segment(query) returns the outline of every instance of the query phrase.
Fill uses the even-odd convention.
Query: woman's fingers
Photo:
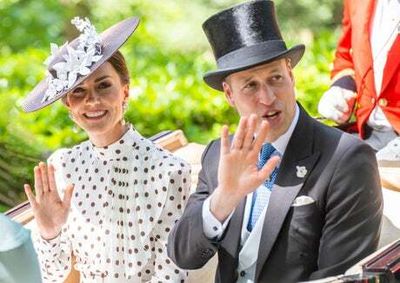
[[[50,191],[49,188],[49,183],[48,176],[47,167],[46,163],[42,162],[40,162],[39,165],[40,170],[42,179],[43,191],[43,193]]]
[[[49,164],[48,167],[48,177],[49,187],[49,191],[57,191],[55,179],[55,175],[54,172],[55,170],[53,165],[51,164]]]
[[[33,193],[29,184],[25,184],[24,187],[25,194],[26,194],[30,203],[32,207],[32,208],[36,208],[37,204],[35,197],[33,194]]]
[[[43,193],[43,187],[41,171],[39,167],[40,166],[35,166],[34,169],[34,186],[36,194],[39,199],[42,197]]]

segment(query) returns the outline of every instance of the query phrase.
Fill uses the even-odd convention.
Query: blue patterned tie
[[[253,194],[251,210],[247,228],[250,232],[253,229],[266,204],[268,201],[268,197],[269,193],[267,190],[271,191],[275,180],[278,173],[278,168],[276,167],[271,174],[269,178],[264,182],[264,186],[260,186]],[[263,145],[261,150],[260,157],[259,161],[257,165],[260,170],[263,167],[269,158],[275,153],[277,153],[276,149],[269,143]]]

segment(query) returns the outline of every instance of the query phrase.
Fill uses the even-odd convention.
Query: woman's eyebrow
[[[97,82],[109,77],[111,76],[106,75],[104,76],[103,76],[99,78],[98,78],[94,81]]]

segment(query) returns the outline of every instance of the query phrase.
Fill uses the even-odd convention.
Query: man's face
[[[230,105],[236,108],[241,117],[248,116],[254,113],[258,116],[257,129],[260,125],[262,120],[268,121],[270,128],[267,136],[266,141],[272,142],[287,131],[294,117],[296,102],[294,88],[294,80],[291,68],[287,59],[280,59],[278,60],[229,75],[223,83],[224,92]]]

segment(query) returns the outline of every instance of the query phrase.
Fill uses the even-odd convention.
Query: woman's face
[[[110,144],[119,139],[122,135],[124,131],[124,127],[121,122],[123,118],[123,104],[127,101],[129,93],[129,86],[122,83],[118,74],[114,68],[109,62],[105,62],[84,81],[68,93],[64,101],[66,106],[72,115],[75,122],[83,129],[87,132],[91,141],[97,146],[105,146]]]

